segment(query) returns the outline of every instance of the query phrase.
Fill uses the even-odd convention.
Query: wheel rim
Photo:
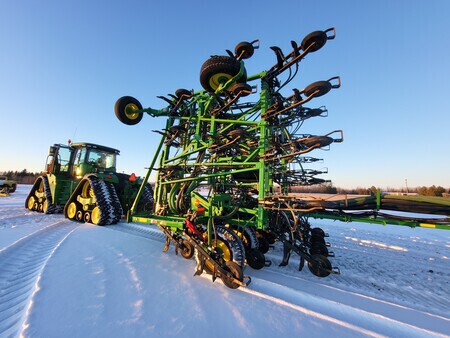
[[[209,81],[210,87],[214,90],[216,90],[220,85],[225,83],[231,79],[232,79],[232,76],[230,74],[222,73],[218,73],[211,76],[211,77]]]
[[[95,196],[95,195],[89,181],[86,181],[83,185],[81,195],[84,198],[94,198]]]
[[[232,254],[229,248],[225,242],[220,239],[218,239],[213,241],[212,246],[214,249],[222,253],[222,257],[223,261],[231,261],[232,257]],[[206,259],[205,263],[205,267],[207,272],[212,273],[213,270],[214,272],[214,267],[213,263]]]
[[[72,219],[75,218],[77,211],[77,207],[75,202],[71,202],[68,207],[67,214],[68,218]]]
[[[136,104],[132,103],[130,103],[125,106],[124,111],[126,117],[131,120],[136,120],[141,115],[137,112],[135,111],[139,110],[139,108]]]
[[[101,217],[100,210],[97,205],[92,211],[91,216],[91,220],[93,224],[99,224],[99,222]]]
[[[34,210],[35,205],[36,201],[34,197],[35,196],[30,196],[30,198],[28,200],[27,204],[27,208],[30,210]]]
[[[42,208],[42,210],[45,214],[48,208],[48,202],[46,199],[43,203]]]
[[[223,257],[222,255],[224,261],[230,261],[232,258],[232,254],[229,248],[225,242],[219,239],[213,241],[213,247],[220,249],[223,255]]]

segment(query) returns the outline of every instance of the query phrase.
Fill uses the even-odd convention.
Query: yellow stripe
[[[420,227],[431,228],[436,228],[436,225],[434,224],[424,223],[420,223],[419,225]]]

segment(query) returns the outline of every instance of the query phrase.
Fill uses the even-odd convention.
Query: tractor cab
[[[74,179],[81,179],[85,174],[97,172],[98,173],[116,173],[116,157],[120,152],[115,149],[98,145],[87,143],[72,143],[71,146],[74,152],[73,169],[72,168]]]
[[[45,173],[50,174],[65,174],[69,175],[71,170],[72,162],[71,160],[73,152],[73,149],[69,146],[61,144],[55,144],[52,146],[50,146],[45,166]]]

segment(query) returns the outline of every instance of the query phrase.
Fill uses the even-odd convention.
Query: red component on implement
[[[205,240],[204,236],[203,235],[195,226],[193,222],[192,222],[188,219],[186,219],[185,223],[188,230],[193,234],[204,240]]]
[[[132,173],[129,178],[130,183],[131,182],[135,182],[136,180],[136,175],[133,173]]]

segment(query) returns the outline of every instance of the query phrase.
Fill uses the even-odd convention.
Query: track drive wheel
[[[320,277],[324,277],[328,276],[331,272],[332,270],[332,266],[330,262],[325,256],[318,254],[313,254],[312,256],[311,254],[311,259],[308,263],[308,267],[311,272],[316,276]]]
[[[140,102],[133,97],[129,96],[125,96],[120,98],[116,101],[114,109],[116,117],[123,123],[127,125],[134,125],[138,123],[142,120],[143,114],[142,112],[139,112],[139,110],[142,110],[142,106]]]
[[[228,271],[232,274],[234,278],[242,282],[243,280],[243,274],[242,270],[238,264],[234,262],[230,261],[226,261],[228,262],[225,262],[225,266],[223,268]],[[224,284],[228,287],[232,289],[236,289],[240,286],[239,284],[233,281],[233,279],[225,275],[224,274],[221,278]]]

